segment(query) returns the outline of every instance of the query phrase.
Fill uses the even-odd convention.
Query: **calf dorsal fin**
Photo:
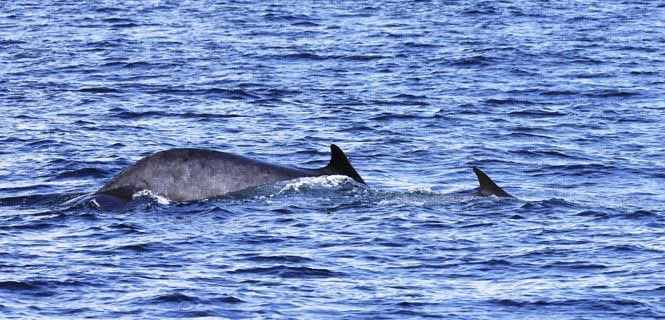
[[[482,195],[487,196],[494,195],[500,197],[513,197],[501,188],[493,181],[482,171],[478,167],[473,167],[473,171],[477,176],[479,183],[478,193]]]
[[[334,144],[331,144],[331,158],[329,164],[321,170],[324,173],[330,175],[344,175],[349,177],[360,183],[366,184],[362,178],[353,167],[348,159],[344,153],[339,147]]]

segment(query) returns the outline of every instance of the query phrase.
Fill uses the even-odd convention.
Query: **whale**
[[[138,192],[149,191],[153,194],[175,202],[184,202],[218,198],[248,189],[277,182],[307,177],[314,177],[330,175],[344,175],[365,186],[367,184],[354,168],[345,153],[336,144],[330,144],[331,155],[329,163],[322,168],[308,169],[275,164],[230,153],[206,149],[188,148],[178,148],[161,151],[139,160],[122,171],[92,195],[91,201],[101,207],[115,207],[130,201]]]
[[[219,198],[264,185],[306,177],[314,177],[330,175],[341,175],[346,176],[363,185],[367,185],[363,179],[355,169],[346,155],[336,144],[330,144],[330,159],[327,165],[321,168],[309,169],[271,163],[235,154],[212,150],[193,148],[178,148],[161,151],[141,159],[124,169],[94,193],[81,196],[66,202],[66,204],[75,204],[88,201],[98,208],[113,210],[123,208],[135,197],[145,191],[173,202],[184,202]],[[513,196],[502,189],[482,170],[474,166],[472,168],[478,180],[478,187],[473,191],[475,196],[493,196],[501,198],[513,198]]]

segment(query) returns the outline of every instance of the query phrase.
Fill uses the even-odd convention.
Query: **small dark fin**
[[[328,165],[321,170],[324,174],[333,175],[344,175],[350,177],[356,181],[361,183],[366,184],[361,177],[353,167],[348,159],[344,153],[339,147],[334,144],[331,144],[331,159]]]
[[[494,195],[500,197],[513,197],[503,190],[482,171],[478,167],[473,167],[473,171],[477,176],[479,183],[478,193],[485,196],[489,196]]]

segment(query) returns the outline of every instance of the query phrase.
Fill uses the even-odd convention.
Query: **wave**
[[[291,24],[292,26],[305,27],[319,27],[322,25],[313,22],[307,21],[298,21],[300,22],[295,22]]]
[[[615,98],[631,97],[640,95],[642,93],[631,91],[611,89],[606,89],[608,90],[598,90],[590,92],[589,92],[582,94],[589,97],[602,98],[610,98],[617,97]]]
[[[322,55],[314,53],[289,53],[291,54],[276,55],[272,57],[279,59],[300,60],[325,61],[323,60],[335,60],[358,61],[363,62],[368,61],[379,60],[389,58],[389,56],[379,55],[373,55],[369,54],[363,55]]]
[[[527,110],[513,111],[509,113],[510,116],[527,117],[533,118],[552,117],[560,117],[569,115],[563,112],[558,111],[554,111],[539,109],[530,109],[532,110]]]
[[[130,244],[120,245],[110,248],[115,251],[127,251],[143,253],[152,252],[167,252],[173,249],[174,247],[165,243],[161,242],[151,242],[146,242]],[[113,254],[110,251],[109,254]],[[122,233],[125,234],[130,234],[128,233]]]
[[[26,44],[27,42],[21,40],[11,39],[0,39],[0,46],[13,46],[17,45]]]
[[[403,114],[381,114],[379,115],[370,117],[369,119],[375,121],[379,121],[398,120],[409,120],[423,118],[425,118],[417,115]]]
[[[533,102],[528,100],[513,98],[489,98],[491,99],[486,99],[484,102],[488,104],[501,105],[531,105],[536,104]]]
[[[244,115],[234,114],[217,114],[209,113],[187,112],[179,113],[153,110],[145,111],[131,111],[120,108],[115,108],[110,111],[113,111],[115,117],[127,119],[156,118],[164,117],[165,118],[188,119],[219,119],[234,118],[245,117]]]
[[[578,91],[566,90],[544,90],[546,91],[541,91],[540,94],[546,96],[561,96],[576,95],[580,93]]]
[[[251,261],[262,263],[268,262],[277,263],[299,263],[312,262],[313,260],[309,258],[299,256],[291,255],[278,255],[274,256],[253,256],[244,259]]]
[[[623,215],[622,217],[626,219],[637,220],[641,220],[647,218],[653,218],[662,217],[660,216],[662,215],[655,211],[649,210],[637,210]]]
[[[556,262],[543,266],[542,268],[566,269],[574,271],[593,270],[608,269],[608,266],[601,264],[597,264],[580,261],[575,261],[571,262],[567,261],[561,261],[560,262]]]
[[[649,305],[640,301],[629,299],[599,299],[570,299],[548,300],[528,300],[506,299],[493,299],[488,302],[504,306],[517,307],[527,307],[531,306],[535,307],[560,306],[564,306],[587,309],[607,310],[609,308],[612,310],[618,307],[631,305],[636,306],[642,306],[648,309]]]
[[[201,299],[191,296],[186,295],[182,293],[172,293],[170,294],[161,295],[151,299],[151,302],[156,303],[181,303],[185,302],[194,303],[202,303]]]
[[[551,140],[555,140],[555,138],[547,135],[537,134],[528,132],[529,131],[527,128],[521,127],[523,128],[518,128],[518,130],[514,130],[517,132],[513,132],[506,134],[501,135],[507,137],[509,138],[526,139],[532,140],[533,139]]]
[[[627,244],[623,245],[612,245],[606,246],[602,249],[623,253],[639,253],[643,252],[656,253],[663,253],[665,250],[658,248],[648,248],[641,245],[632,245]]]
[[[605,218],[609,216],[610,215],[606,212],[595,210],[585,210],[575,214],[575,215],[583,217],[590,217],[601,218]]]
[[[0,281],[0,290],[16,291],[33,290],[37,289],[41,287],[41,286],[42,285],[29,282],[19,281]]]
[[[47,296],[56,294],[49,289],[62,289],[62,287],[78,287],[91,285],[91,283],[84,282],[77,280],[24,280],[20,281],[12,280],[6,280],[4,281],[0,281],[0,290],[15,291],[34,291],[33,295]]]
[[[100,169],[91,167],[86,167],[88,168],[83,168],[72,170],[65,171],[60,173],[56,175],[53,179],[59,179],[80,178],[87,177],[98,178],[102,178],[107,176],[108,172]]]
[[[173,293],[163,294],[149,299],[149,303],[184,303],[201,304],[203,305],[213,303],[233,304],[244,303],[245,301],[233,296],[225,296],[209,298],[197,297],[178,292]]]
[[[78,197],[82,195],[81,193],[45,193],[43,194],[37,194],[21,196],[16,196],[0,198],[0,206],[15,206],[34,207],[47,206],[45,207],[55,206],[68,200]]]
[[[78,89],[79,92],[92,93],[121,93],[121,91],[117,89],[106,87],[86,87]]]
[[[262,17],[267,20],[272,21],[308,21],[313,20],[315,19],[305,14],[281,14],[269,12],[270,13],[263,14]]]
[[[580,163],[576,164],[547,165],[542,165],[538,173],[534,173],[534,176],[553,175],[580,176],[595,176],[603,174],[608,174],[618,169],[612,165],[597,163]]]
[[[577,204],[558,198],[551,198],[551,199],[535,201],[531,201],[524,203],[521,207],[521,209],[532,211],[540,211],[547,212],[548,209],[573,208],[577,208],[578,206]]]
[[[122,66],[127,69],[139,69],[152,67],[156,67],[158,65],[153,63],[142,61],[136,61],[134,62],[124,63]]]
[[[365,102],[369,105],[378,106],[427,106],[431,104],[427,102],[416,98],[396,98],[392,99],[380,99],[382,100],[375,99]],[[370,118],[370,120],[374,120],[374,118]]]
[[[279,58],[288,59],[299,60],[313,60],[318,61],[327,59],[327,57],[312,53],[292,53],[294,54],[289,54],[277,56],[274,57]]]
[[[518,150],[510,151],[510,153],[522,156],[529,157],[540,157],[555,158],[566,159],[587,160],[591,160],[590,158],[579,155],[575,155],[567,153],[563,151],[553,150],[525,150],[521,149],[523,150]]]
[[[453,66],[460,66],[464,67],[473,66],[487,66],[493,63],[495,59],[491,57],[480,55],[458,58],[450,62],[449,63]]]
[[[252,92],[243,89],[231,88],[219,88],[215,87],[209,88],[181,89],[182,88],[140,87],[138,89],[150,94],[161,94],[185,96],[189,97],[194,96],[219,97],[238,100],[249,99],[258,99],[262,98],[261,96]]]
[[[267,275],[276,276],[284,278],[295,278],[299,279],[314,278],[331,278],[344,277],[343,273],[336,272],[326,269],[320,268],[298,267],[294,267],[282,265],[277,265],[279,266],[246,268],[229,271],[232,274],[246,274]]]

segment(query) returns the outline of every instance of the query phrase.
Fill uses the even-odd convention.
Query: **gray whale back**
[[[336,145],[331,145],[331,161],[326,167],[319,169],[303,169],[278,165],[265,162],[229,153],[210,150],[187,148],[172,149],[155,153],[138,161],[121,172],[99,190],[95,194],[102,194],[130,200],[133,194],[139,191],[148,190],[156,194],[178,202],[215,198],[223,195],[253,187],[285,180],[289,180],[298,178],[340,174],[348,176],[359,182],[364,183],[362,179],[351,165],[344,153]]]

